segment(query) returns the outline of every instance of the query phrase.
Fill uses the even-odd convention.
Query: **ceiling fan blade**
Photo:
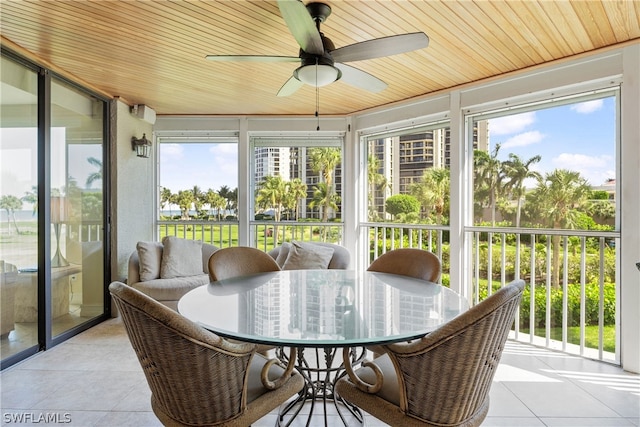
[[[331,52],[334,61],[339,62],[348,62],[364,60],[389,56],[407,52],[427,47],[429,43],[429,38],[424,32],[417,32],[374,39],[345,46],[338,48]]]
[[[292,95],[305,84],[303,83],[292,76],[284,84],[280,89],[277,94],[278,97],[284,97]]]
[[[383,81],[372,75],[364,71],[348,65],[336,62],[334,66],[338,68],[342,73],[340,80],[350,85],[372,92],[376,93],[380,92],[386,88],[387,84]]]
[[[295,39],[304,52],[316,55],[322,55],[324,51],[323,43],[317,27],[305,5],[300,0],[278,0],[278,6],[285,22]]]
[[[205,59],[213,61],[224,61],[247,62],[251,61],[256,62],[300,62],[300,57],[279,56],[257,55],[206,55]]]

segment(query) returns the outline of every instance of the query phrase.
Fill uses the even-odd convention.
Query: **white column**
[[[621,350],[621,362],[624,369],[636,373],[640,372],[640,273],[634,264],[640,261],[640,68],[640,44],[635,44],[624,49],[623,58],[623,82],[621,92],[621,132],[619,197],[621,237],[619,251],[620,266],[619,271],[619,294],[620,324],[619,331]]]

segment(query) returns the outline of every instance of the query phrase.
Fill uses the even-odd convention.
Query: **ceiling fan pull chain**
[[[320,130],[319,113],[319,88],[317,84],[318,78],[318,58],[316,58],[316,83],[315,87],[316,93],[316,109],[315,114],[317,121],[317,129],[315,130],[319,131]]]

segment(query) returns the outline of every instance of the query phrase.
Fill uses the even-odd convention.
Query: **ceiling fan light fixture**
[[[304,65],[296,69],[294,73],[295,78],[304,83],[316,87],[321,87],[333,83],[341,77],[341,71],[332,65],[318,64],[313,64],[311,65]]]

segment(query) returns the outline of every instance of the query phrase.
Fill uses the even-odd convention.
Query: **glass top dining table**
[[[466,299],[450,289],[438,284],[399,275],[374,272],[358,272],[351,270],[286,270],[232,278],[211,283],[190,291],[179,300],[178,310],[182,315],[221,336],[255,343],[277,346],[331,348],[384,344],[409,340],[423,336],[468,309]]]

